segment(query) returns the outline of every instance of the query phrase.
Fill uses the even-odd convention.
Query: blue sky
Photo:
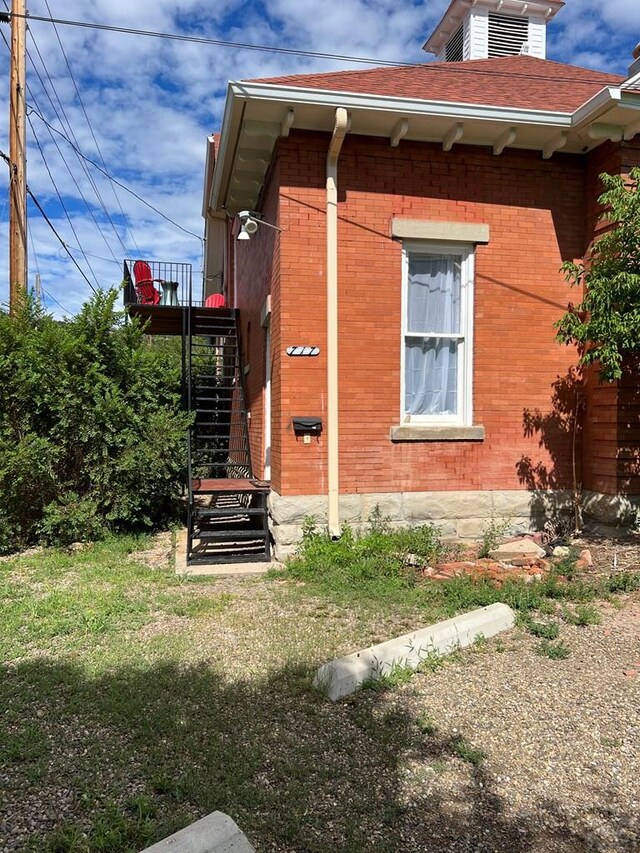
[[[206,136],[218,129],[228,80],[351,67],[347,63],[169,41],[58,25],[57,34],[51,24],[31,20],[28,41],[28,101],[51,126],[74,138],[79,149],[129,188],[194,235],[202,235],[201,201]],[[450,0],[323,0],[321,14],[313,13],[309,4],[298,0],[219,0],[215,3],[196,0],[30,0],[29,13],[139,29],[200,35],[220,39],[409,62],[429,60],[420,49]],[[195,281],[199,280],[202,259],[200,239],[179,230],[85,162],[84,168],[67,142],[32,111],[28,128],[28,183],[87,276],[104,288],[120,282],[123,256],[192,262]],[[549,58],[626,75],[634,46],[640,39],[640,0],[570,0],[549,27]],[[91,291],[37,211],[30,208],[29,272],[31,286],[39,270],[47,307],[57,316],[76,311]],[[0,303],[7,300],[7,171],[1,170],[0,193]],[[6,105],[0,116],[0,148],[8,153]],[[0,43],[1,80],[8,79],[8,50]],[[66,61],[80,92],[80,103]],[[5,37],[9,38],[9,25],[2,24]]]

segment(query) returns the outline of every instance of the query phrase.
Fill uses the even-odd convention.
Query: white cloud
[[[202,234],[201,197],[206,135],[219,127],[228,80],[345,68],[343,62],[172,41],[61,25],[57,28],[106,164],[112,174],[188,230]],[[262,5],[236,0],[134,0],[48,0],[54,17],[172,33],[186,32],[211,38],[403,61],[428,61],[420,47],[448,5],[448,0],[420,0],[400,4],[395,0],[325,0],[319,14],[298,0],[268,0]],[[626,71],[634,41],[632,33],[640,34],[640,3],[636,0],[568,0],[549,30],[550,58],[621,72]],[[45,126],[35,115],[31,118],[58,188],[65,199],[80,242],[86,252],[106,259],[89,258],[98,280],[106,285],[119,282],[124,252],[78,160],[64,140],[55,138],[73,174],[72,178]],[[41,67],[31,37],[28,42],[33,62],[43,76],[49,94],[54,85],[83,153],[98,162],[99,154],[75,93],[74,86],[52,25],[31,19],[29,26],[46,64],[46,73]],[[190,261],[199,272],[201,264],[201,242],[179,231],[123,190],[116,190],[142,254],[167,260]],[[31,217],[31,232],[45,289],[73,311],[90,292],[46,224],[35,212]],[[29,184],[50,212],[55,227],[70,246],[77,242],[59,205],[32,135],[29,142]],[[127,250],[134,250],[111,185],[93,168],[89,169]],[[30,97],[51,123],[59,127],[56,115],[31,65],[29,72]],[[6,214],[7,178],[4,170],[0,190],[0,266],[6,270]],[[45,0],[30,0],[31,16],[48,15]],[[7,79],[7,49],[0,43],[0,76]],[[0,110],[0,136],[7,139],[6,110]],[[97,228],[74,182],[79,185],[101,227]],[[0,288],[0,301],[6,300],[6,285]],[[83,255],[73,252],[84,269]],[[31,272],[35,274],[35,260],[31,257]]]

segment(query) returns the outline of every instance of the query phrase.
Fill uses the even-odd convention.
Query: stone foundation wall
[[[492,521],[509,523],[505,533],[527,532],[542,529],[546,520],[573,514],[573,494],[569,491],[465,491],[352,494],[340,496],[340,522],[348,523],[356,530],[365,530],[376,509],[393,526],[399,527],[431,523],[439,527],[444,537],[466,540],[479,539]],[[277,560],[284,560],[293,554],[302,537],[302,526],[306,517],[313,517],[320,527],[327,522],[327,497],[322,495],[282,496],[272,490],[269,499],[270,523],[275,545],[274,555]],[[583,496],[584,519],[611,525],[627,525],[633,523],[640,499],[586,492]]]
[[[492,520],[509,522],[508,532],[525,532],[541,528],[547,518],[572,511],[573,501],[570,491],[534,492],[515,491],[464,491],[352,494],[340,496],[340,522],[349,523],[356,531],[366,528],[377,507],[381,517],[398,527],[431,523],[439,527],[444,537],[464,539],[479,539]],[[269,500],[271,530],[274,538],[276,559],[283,560],[291,555],[302,538],[302,525],[306,517],[313,517],[320,527],[327,522],[327,497],[321,495],[281,496],[272,490]]]

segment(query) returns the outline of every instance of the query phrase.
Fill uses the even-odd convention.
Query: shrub
[[[72,320],[56,321],[30,301],[13,319],[0,312],[0,550],[5,551],[39,540],[54,544],[99,536],[106,531],[149,529],[168,516],[185,474],[185,432],[189,417],[180,410],[180,349],[177,341],[148,341],[142,326],[114,309],[117,292],[112,290],[96,294]]]

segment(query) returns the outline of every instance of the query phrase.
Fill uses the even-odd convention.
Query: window
[[[405,244],[403,254],[403,288],[402,423],[448,424],[471,425],[473,278],[473,246],[424,244]]]

